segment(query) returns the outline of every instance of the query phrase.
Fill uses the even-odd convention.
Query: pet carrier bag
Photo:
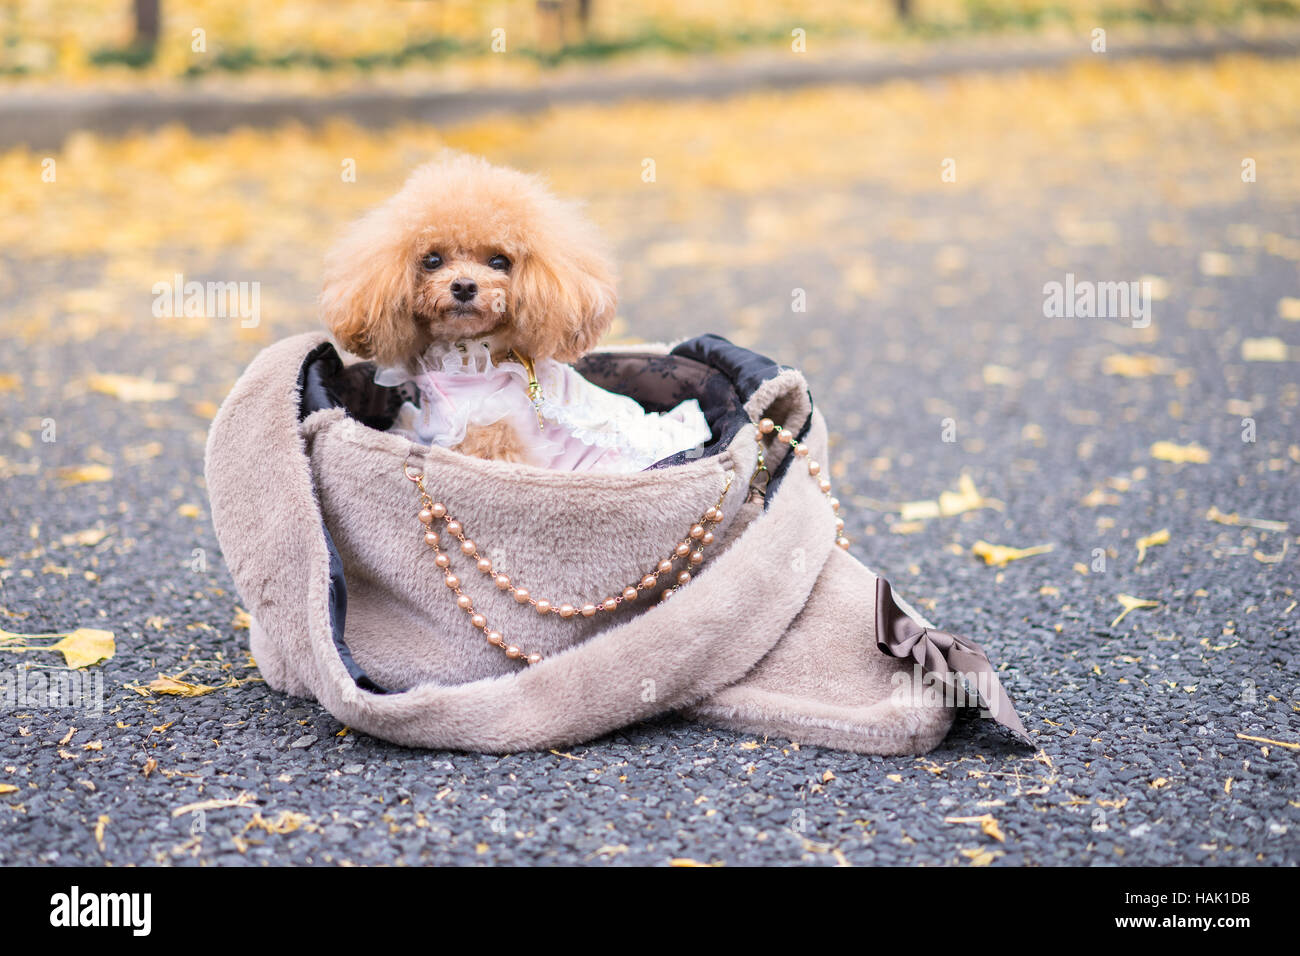
[[[304,334],[264,349],[241,376],[213,422],[207,446],[206,474],[215,528],[227,564],[251,618],[250,650],[270,687],[314,699],[345,725],[403,745],[500,753],[576,744],[664,712],[679,712],[705,725],[861,753],[918,754],[937,746],[953,722],[956,686],[970,686],[986,713],[1027,741],[1025,730],[979,645],[934,628],[892,594],[889,584],[847,552],[827,476],[826,427],[801,374],[712,335],[675,345],[622,347],[590,353],[576,367],[590,381],[660,412],[695,397],[713,431],[709,442],[631,474],[563,472],[473,458],[436,446],[425,447],[388,431],[405,397],[398,390],[376,384],[373,364],[345,361],[322,334]]]

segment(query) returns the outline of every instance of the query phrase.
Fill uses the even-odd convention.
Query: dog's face
[[[351,227],[327,256],[322,304],[325,320],[342,347],[386,366],[408,363],[433,343],[490,335],[501,348],[515,348],[537,359],[574,360],[590,349],[612,321],[616,302],[612,270],[592,227],[572,206],[555,198],[535,178],[470,157],[458,156],[418,168],[400,192]]]
[[[513,263],[496,245],[490,244],[468,249],[452,246],[431,249],[420,257],[413,307],[413,318],[418,329],[426,331],[431,340],[451,341],[504,332],[511,319],[510,274]]]

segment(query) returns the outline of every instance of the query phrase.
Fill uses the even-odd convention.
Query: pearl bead
[[[830,500],[830,504],[833,510],[837,512],[840,510],[841,503],[838,498],[832,497]]]
[[[641,579],[641,587],[644,589],[648,589],[653,588],[657,581],[657,576],[654,574],[648,574]]]
[[[778,441],[783,444],[789,444],[794,441],[794,435],[788,430],[783,430],[778,435]]]
[[[460,535],[464,529],[461,523],[455,520],[450,520],[446,525],[448,533],[454,537]]]
[[[450,564],[450,557],[444,553],[440,553],[435,556],[435,564],[441,568],[447,568]]]
[[[432,546],[438,545],[440,539],[438,533],[433,531],[427,531],[424,537],[427,545]]]
[[[506,590],[510,588],[511,583],[509,577],[503,574],[498,574],[494,580],[496,587],[501,590]]]
[[[513,596],[517,603],[524,604],[529,603],[530,594],[528,590],[524,588],[515,588],[513,591]]]
[[[627,587],[622,591],[622,596],[625,601],[634,601],[638,596],[638,590],[634,587]]]
[[[471,555],[475,553],[476,549],[475,542],[471,539],[467,539],[461,543],[461,550],[466,555]]]
[[[594,615],[597,609],[595,605],[590,603],[582,605],[581,614],[585,617],[590,617]]]
[[[820,488],[823,493],[829,492],[832,483],[827,479],[821,478],[818,483]]]
[[[663,559],[658,566],[658,570],[661,574],[670,572],[672,569],[672,561],[668,559]]]
[[[603,603],[603,609],[608,612],[614,611],[617,607],[617,600],[613,598],[607,598]]]
[[[484,628],[486,625],[486,620],[483,615],[476,613],[471,618],[471,623],[473,627],[480,629]]]
[[[820,464],[814,460],[808,460],[807,466],[809,474],[815,476],[819,474],[821,470]]]
[[[454,589],[458,587],[460,583],[459,579],[456,575],[448,573],[445,578],[445,583],[447,587]]]
[[[715,539],[714,533],[712,531],[708,531],[700,539],[701,544],[706,546],[712,544]]]
[[[845,521],[841,518],[836,518],[836,528],[837,532],[842,531],[845,526]]]
[[[704,556],[703,552],[697,550],[690,555],[690,564],[697,566],[704,561]]]
[[[480,557],[478,560],[477,567],[479,571],[486,574],[492,572],[492,565],[489,559]]]
[[[718,523],[722,521],[725,515],[724,511],[720,508],[715,508],[714,511],[715,515],[714,522]]]
[[[677,576],[678,585],[684,585],[691,580],[691,573],[686,570],[682,570]]]
[[[419,521],[426,526],[431,525],[434,520],[434,516],[431,510],[425,508],[420,511],[418,517]]]
[[[561,605],[559,609],[559,615],[563,618],[567,619],[573,617],[576,612],[575,606],[566,603]]]
[[[461,594],[463,595],[458,596],[457,603],[459,608],[463,610],[468,611],[472,609],[472,599],[467,595]]]
[[[680,542],[675,546],[674,553],[679,557],[684,557],[690,552],[691,546],[686,542]]]
[[[503,643],[503,637],[500,632],[493,630],[488,632],[486,636],[489,643],[499,646]]]
[[[539,599],[536,603],[535,608],[538,613],[544,615],[550,613],[552,605],[550,601],[545,599]]]
[[[692,526],[689,532],[689,536],[694,539],[702,537],[705,532],[705,530],[702,525],[698,524]]]
[[[671,597],[674,592],[673,589],[667,589],[660,593],[660,601],[667,601]]]
[[[794,454],[799,457],[804,457],[808,455],[809,451],[807,445],[799,444],[794,450]]]
[[[533,652],[528,655],[526,659],[529,664],[537,664],[542,660],[542,656],[538,652]]]
[[[836,540],[836,544],[841,548],[847,550],[850,546],[851,543],[847,537],[839,536]]]
[[[447,513],[447,509],[445,505],[441,503],[433,503],[429,510],[434,518],[439,519],[443,518]]]
[[[513,645],[511,645],[506,648],[505,652],[508,658],[517,659],[523,655],[521,649]]]
[[[769,418],[762,418],[758,424],[758,431],[763,434],[769,434],[775,429],[775,423]]]

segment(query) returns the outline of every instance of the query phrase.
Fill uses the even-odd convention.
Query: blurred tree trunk
[[[587,38],[593,4],[593,0],[537,0],[536,5],[538,46],[545,53],[554,53],[568,45],[582,41]]]
[[[910,21],[912,16],[912,5],[911,0],[895,0],[895,6],[897,18],[902,21]]]
[[[156,46],[159,37],[160,27],[160,0],[133,0],[135,28],[134,45],[151,49]]]

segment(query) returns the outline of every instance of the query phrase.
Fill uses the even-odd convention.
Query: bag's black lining
[[[652,465],[652,469],[673,466],[720,453],[744,426],[751,423],[743,405],[763,383],[779,375],[783,368],[770,359],[735,345],[720,336],[709,334],[684,341],[668,353],[600,352],[586,356],[574,367],[597,386],[635,398],[648,411],[665,411],[688,398],[697,398],[713,434],[701,447],[680,452]],[[384,431],[392,425],[403,402],[413,397],[403,390],[374,383],[375,363],[365,362],[345,366],[333,345],[324,341],[305,357],[298,375],[300,421],[317,411],[341,407],[357,422]],[[329,555],[329,606],[332,637],[338,655],[357,687],[379,695],[393,692],[372,680],[356,662],[344,638],[347,606],[347,587],[341,557],[322,518],[322,529]],[[771,473],[767,487],[768,497],[780,485],[794,456],[788,455]],[[796,439],[804,440],[811,426],[811,415],[801,423],[781,423],[796,430]]]

